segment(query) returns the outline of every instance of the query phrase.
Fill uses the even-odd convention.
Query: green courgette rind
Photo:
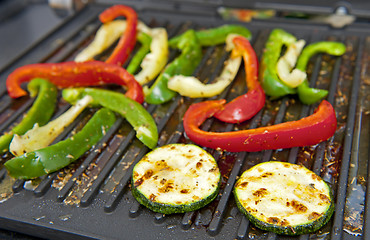
[[[183,213],[194,211],[203,207],[207,205],[211,202],[217,197],[219,190],[219,184],[217,188],[211,195],[208,196],[208,197],[196,202],[187,204],[178,204],[180,205],[172,204],[165,204],[151,201],[136,188],[132,188],[132,194],[140,204],[155,212],[166,214]]]
[[[201,148],[195,145],[189,144],[169,144],[153,150],[141,159],[134,167],[131,179],[131,190],[132,194],[140,204],[155,212],[166,214],[183,213],[197,210],[205,206],[214,200],[217,196],[220,188],[221,174],[218,168],[217,163],[211,155]],[[160,179],[166,179],[167,183],[162,183]],[[166,188],[169,181],[171,184],[170,188]],[[160,191],[165,187],[166,191]],[[183,192],[186,188],[189,192]]]
[[[325,225],[330,219],[334,211],[335,207],[334,203],[331,204],[325,215],[324,215],[318,219],[311,223],[305,224],[304,225],[284,227],[271,224],[265,222],[260,220],[247,211],[241,204],[236,195],[234,194],[236,201],[237,206],[242,213],[246,215],[250,222],[260,229],[279,234],[286,235],[301,235],[310,233],[315,232]]]
[[[238,209],[248,218],[250,222],[260,229],[264,230],[278,234],[285,235],[292,235],[290,236],[298,235],[307,234],[315,232],[324,226],[330,219],[334,211],[335,207],[333,195],[332,190],[328,184],[322,180],[323,184],[325,184],[329,194],[330,203],[325,211],[320,217],[302,224],[294,225],[295,224],[290,224],[286,226],[278,225],[280,224],[269,223],[259,218],[249,210],[246,209],[241,202],[238,195],[236,187],[238,185],[240,178],[234,188],[234,195]]]

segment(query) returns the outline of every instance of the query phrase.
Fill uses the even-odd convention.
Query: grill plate
[[[344,42],[347,46],[347,53],[340,58],[323,55],[316,56],[309,62],[310,85],[330,90],[327,100],[333,104],[338,118],[338,129],[333,138],[316,146],[252,153],[223,153],[209,149],[217,161],[224,177],[220,196],[208,206],[195,212],[165,216],[150,211],[139,205],[130,193],[128,184],[132,167],[149,150],[135,138],[134,132],[124,119],[119,119],[113,128],[98,145],[74,164],[56,173],[50,175],[34,186],[24,181],[14,181],[7,176],[5,169],[0,169],[0,196],[7,195],[0,204],[0,227],[44,238],[63,239],[69,238],[130,239],[211,239],[257,238],[262,239],[314,238],[331,239],[366,239],[369,235],[369,196],[365,199],[369,173],[369,78],[370,30],[368,24],[356,24],[344,29],[333,29],[326,25],[308,23],[303,20],[277,19],[255,20],[251,23],[241,23],[251,30],[253,36],[252,43],[257,55],[261,56],[266,39],[273,28],[280,27],[309,43],[324,40],[334,40]],[[283,237],[254,228],[237,209],[232,194],[232,188],[237,177],[245,170],[262,161],[277,160],[303,164],[322,176],[335,189],[336,211],[330,222],[317,233],[299,237]],[[18,67],[29,63],[69,61],[91,41],[100,24],[97,17],[108,5],[91,4],[80,12],[68,19],[16,59],[8,64],[0,73],[0,130],[7,131],[12,124],[20,120],[32,103],[27,97],[13,101],[6,93],[5,82],[7,75]],[[254,128],[298,119],[311,114],[317,105],[310,107],[303,105],[292,95],[276,101],[267,100],[265,108],[252,119],[239,125],[225,124],[210,118],[203,126],[204,130],[227,131]],[[222,20],[216,16],[193,13],[140,8],[138,12],[139,18],[151,27],[166,27],[170,38],[190,28],[198,29],[212,27],[231,22]],[[178,96],[171,101],[159,106],[145,105],[155,118],[160,132],[159,145],[176,142],[191,142],[183,135],[182,117],[189,105],[203,99],[191,99]],[[194,75],[205,81],[212,81],[219,73],[228,55],[221,45],[204,49],[204,57]],[[246,92],[244,68],[242,69],[233,83],[219,98],[231,99]],[[60,138],[67,137],[71,130],[89,118],[93,110],[86,110]],[[61,100],[56,115],[62,113],[69,106]],[[4,154],[0,167],[11,156]],[[171,51],[171,58],[176,57],[177,52]],[[118,87],[111,88],[118,91]]]

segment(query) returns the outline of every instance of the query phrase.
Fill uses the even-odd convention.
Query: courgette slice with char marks
[[[207,152],[198,146],[190,144],[170,144],[155,149],[143,157],[134,167],[132,177],[132,193],[139,203],[145,206],[153,211],[165,214],[180,213],[197,210],[211,202],[218,194],[221,177],[220,171],[214,158]]]
[[[236,183],[234,189],[234,195],[239,208],[253,224],[261,229],[274,232],[278,234],[293,235],[307,234],[316,231],[328,222],[334,211],[333,195],[330,187],[317,175],[303,166],[284,162],[271,161],[259,164],[249,169],[243,173]]]

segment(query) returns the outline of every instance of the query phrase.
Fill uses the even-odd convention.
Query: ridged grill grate
[[[340,58],[320,54],[311,59],[309,66],[309,86],[329,89],[328,101],[334,105],[338,119],[338,130],[332,138],[315,146],[278,150],[270,150],[254,153],[230,153],[207,149],[218,161],[223,177],[220,193],[214,202],[198,211],[168,216],[151,212],[137,203],[130,193],[130,180],[133,167],[149,150],[135,138],[135,132],[124,119],[120,117],[100,142],[75,163],[59,172],[48,175],[34,186],[22,180],[11,181],[2,165],[11,155],[3,154],[0,167],[0,221],[0,228],[19,231],[41,237],[99,238],[158,239],[188,238],[207,239],[289,239],[285,237],[257,229],[237,210],[232,192],[235,181],[242,172],[258,163],[273,160],[287,161],[304,165],[323,177],[333,187],[336,203],[336,210],[330,222],[316,233],[292,238],[307,239],[311,238],[330,239],[367,239],[369,235],[369,199],[367,189],[369,185],[369,114],[370,110],[369,87],[370,31],[361,27],[352,29],[330,29],[330,27],[286,20],[271,20],[242,23],[253,32],[252,44],[258,56],[261,56],[267,37],[273,28],[280,27],[309,43],[324,40],[336,40],[346,44],[347,52]],[[91,5],[60,26],[0,71],[0,130],[6,132],[15,122],[19,121],[32,104],[32,99],[26,98],[13,100],[6,94],[5,81],[8,74],[18,67],[29,63],[69,61],[91,41],[100,24],[97,15],[107,6]],[[229,131],[253,128],[294,120],[310,115],[318,105],[308,106],[301,104],[293,95],[274,101],[267,100],[265,107],[250,120],[240,124],[225,124],[209,118],[202,127],[211,131]],[[167,103],[160,105],[144,105],[156,121],[160,135],[158,146],[170,143],[190,142],[183,132],[182,117],[189,105],[204,99],[190,99],[179,96]],[[139,17],[151,27],[165,27],[170,38],[190,28],[198,29],[224,24],[222,20],[215,20],[198,17],[185,20],[187,16],[174,16],[169,13],[138,11]],[[228,54],[221,45],[204,49],[203,60],[193,74],[208,82],[212,82],[219,73]],[[229,88],[218,97],[230,100],[246,91],[244,68]],[[63,133],[56,142],[68,137],[74,129],[79,128],[90,117],[93,110],[86,110]],[[70,107],[60,99],[56,117]],[[176,57],[177,52],[172,50],[170,59]],[[105,58],[108,52],[101,55],[100,60]]]

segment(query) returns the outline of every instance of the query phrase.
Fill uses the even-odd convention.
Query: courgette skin
[[[258,219],[251,214],[244,208],[235,194],[234,194],[237,206],[242,213],[248,218],[250,222],[260,229],[264,230],[278,234],[295,236],[296,235],[301,235],[310,233],[314,232],[318,230],[326,224],[330,219],[334,211],[335,207],[334,203],[332,203],[326,213],[321,217],[313,222],[309,224],[301,225],[293,227],[283,227],[267,223]],[[333,199],[332,193],[330,198]]]
[[[132,194],[140,204],[155,212],[166,214],[183,213],[196,210],[201,208],[213,201],[217,197],[220,187],[221,175],[216,162],[212,155],[196,145],[190,144],[170,144],[155,149],[144,156],[137,164],[134,168],[131,179],[131,190]],[[167,183],[172,183],[168,187]]]
[[[318,230],[326,224],[330,219],[334,211],[335,207],[333,194],[332,190],[328,184],[321,179],[326,186],[329,192],[330,204],[326,211],[320,217],[315,219],[312,221],[305,224],[295,225],[282,226],[278,224],[272,224],[262,220],[257,217],[245,208],[239,199],[236,187],[234,187],[234,195],[236,204],[239,209],[249,220],[253,224],[260,229],[276,233],[276,234],[296,236],[295,235],[309,234]],[[237,186],[238,182],[234,185]],[[288,164],[287,162],[283,164]],[[253,167],[257,167],[257,165]]]
[[[206,198],[200,201],[189,204],[173,205],[160,203],[151,201],[145,196],[136,188],[132,188],[132,194],[140,204],[155,212],[166,214],[183,213],[194,211],[201,208],[205,206],[211,202],[217,197],[219,190],[220,185],[218,185],[217,189],[213,194]],[[133,181],[132,184],[133,186]]]

